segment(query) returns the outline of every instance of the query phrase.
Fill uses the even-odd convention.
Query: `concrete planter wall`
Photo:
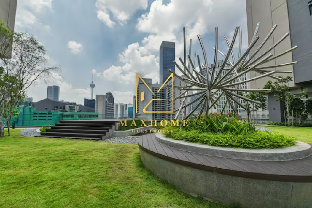
[[[136,135],[142,133],[150,133],[150,131],[155,129],[155,127],[149,126],[145,126],[147,127],[142,127],[128,130],[124,131],[113,131],[112,134],[113,137],[124,137]]]
[[[156,175],[160,178],[172,184],[176,187],[193,196],[199,196],[209,200],[213,200],[227,205],[238,204],[244,208],[268,208],[272,207],[277,208],[305,208],[312,207],[312,183],[302,182],[291,182],[275,181],[252,179],[221,174],[202,170],[179,164],[159,158],[141,148],[140,149],[141,159],[144,165]]]

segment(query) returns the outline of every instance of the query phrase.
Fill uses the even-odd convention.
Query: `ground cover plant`
[[[232,117],[218,114],[214,114],[207,117],[204,116],[199,119],[190,119],[187,121],[187,125],[181,127],[173,126],[172,125],[164,128],[163,134],[170,138],[178,140],[184,140],[189,142],[205,144],[215,146],[252,149],[271,148],[289,147],[295,145],[295,138],[279,133],[274,133],[266,131],[264,132],[255,129],[255,127],[252,122],[248,122],[245,120],[240,120],[236,119],[236,115]]]
[[[47,129],[51,129],[51,127],[49,126],[44,126],[40,128],[41,133],[42,132],[46,132]]]
[[[40,208],[44,207],[59,208],[66,207],[71,208],[95,208],[112,207],[139,208],[154,207],[191,208],[195,207],[204,208],[216,208],[227,207],[199,198],[195,198],[183,193],[172,186],[160,180],[148,171],[143,165],[140,159],[139,149],[137,145],[123,144],[70,139],[32,138],[23,137],[17,132],[20,131],[16,129],[11,131],[11,135],[0,139],[0,207]]]

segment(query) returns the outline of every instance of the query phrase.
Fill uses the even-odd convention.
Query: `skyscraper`
[[[175,42],[172,42],[162,41],[160,48],[160,82],[161,84],[165,82],[170,74],[169,69],[171,69],[174,73],[175,71],[175,66],[174,62],[175,58]]]
[[[52,85],[54,86],[48,86],[47,89],[47,98],[51,100],[58,101],[59,101],[60,87],[58,86]]]
[[[17,0],[1,0],[0,3],[0,19],[12,30],[14,30],[15,22],[16,11],[17,5]]]
[[[112,93],[108,92],[110,93],[106,93],[106,95],[96,95],[95,108],[95,112],[98,112],[99,114],[99,118],[106,119],[113,119],[114,117],[114,97],[113,97]],[[112,101],[113,101],[113,102],[109,102]]]

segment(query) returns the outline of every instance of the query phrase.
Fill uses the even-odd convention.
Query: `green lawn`
[[[102,142],[66,139],[28,138],[20,136],[17,130],[13,130],[10,137],[0,138],[0,207],[38,207],[42,208],[47,207],[67,207],[65,208],[74,207],[102,207],[145,207],[205,207],[218,208],[223,206],[197,198],[190,197],[154,176],[146,169],[142,165],[137,145],[115,144]]]
[[[309,143],[312,143],[312,127],[289,127],[271,126],[265,126],[265,128],[268,128],[273,130],[273,131],[282,133],[296,138],[297,140]]]

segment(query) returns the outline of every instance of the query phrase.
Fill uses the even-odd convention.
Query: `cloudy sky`
[[[18,4],[15,29],[18,32],[27,32],[34,35],[47,49],[51,64],[62,67],[60,71],[54,74],[54,78],[48,84],[44,84],[39,82],[28,91],[28,96],[37,101],[46,98],[46,85],[57,85],[61,87],[60,99],[75,102],[82,104],[84,97],[91,98],[89,85],[94,73],[95,89],[95,94],[104,94],[110,90],[113,94],[116,102],[131,103],[135,88],[135,73],[139,73],[145,77],[152,78],[154,83],[159,82],[159,48],[162,41],[174,41],[176,45],[176,59],[182,56],[183,49],[182,40],[182,28],[186,27],[187,40],[193,39],[192,51],[196,50],[197,54],[201,54],[196,34],[201,34],[206,49],[209,61],[213,62],[214,28],[219,27],[220,42],[219,47],[225,51],[225,45],[222,40],[222,34],[230,38],[236,26],[241,26],[243,29],[244,47],[247,43],[247,28],[245,0],[129,0],[18,0]]]

